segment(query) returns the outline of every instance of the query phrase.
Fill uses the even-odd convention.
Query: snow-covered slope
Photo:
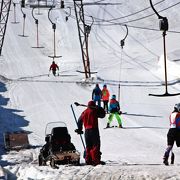
[[[16,10],[16,19],[19,24],[14,24],[14,11],[10,12],[9,20],[3,50],[0,59],[0,135],[0,158],[0,164],[8,174],[8,179],[93,179],[153,179],[179,178],[179,167],[180,153],[175,146],[174,150],[176,157],[174,166],[166,167],[162,164],[162,159],[166,145],[166,135],[169,125],[168,117],[172,110],[175,103],[179,102],[179,96],[161,97],[148,96],[150,93],[161,94],[165,93],[164,80],[164,67],[162,59],[163,47],[162,32],[136,28],[134,27],[144,27],[152,29],[159,29],[157,16],[153,15],[143,19],[131,22],[127,22],[147,16],[153,13],[148,0],[137,0],[133,3],[129,0],[120,0],[121,5],[89,5],[84,6],[86,22],[91,23],[91,15],[95,20],[89,38],[89,50],[91,70],[99,72],[85,83],[83,74],[79,74],[75,70],[83,70],[79,41],[73,6],[73,1],[65,1],[65,5],[72,7],[72,13],[67,22],[65,20],[66,12],[70,9],[57,9],[52,11],[51,16],[52,20],[57,23],[56,36],[56,53],[63,56],[55,60],[60,67],[60,76],[54,78],[49,72],[49,67],[52,61],[48,56],[53,54],[53,32],[51,24],[48,18],[48,9],[40,9],[41,15],[35,9],[35,15],[39,22],[39,44],[45,48],[31,48],[36,45],[36,26],[29,7],[23,9],[27,16],[26,20],[25,33],[28,37],[21,37],[23,21],[19,3]],[[122,111],[127,113],[122,115],[124,129],[103,129],[106,125],[108,116],[99,120],[99,126],[101,137],[102,160],[106,161],[107,165],[103,166],[99,165],[95,167],[89,166],[61,166],[55,170],[48,167],[39,167],[37,161],[40,148],[44,143],[44,133],[47,122],[64,121],[67,125],[72,141],[78,150],[83,154],[83,148],[80,138],[74,131],[76,126],[70,106],[76,101],[86,104],[91,98],[92,90],[97,82],[102,86],[106,82],[111,94],[118,94],[118,84],[121,83],[121,91],[120,102]],[[160,1],[154,0],[153,3],[159,3],[155,6],[162,15],[167,17],[169,21],[169,30],[177,33],[167,32],[166,40],[168,72],[168,79],[170,84],[168,88],[169,93],[179,93],[179,80],[178,61],[180,52],[179,41],[180,25],[178,20],[180,17],[178,0],[172,0]],[[4,148],[3,133],[22,129],[28,131],[29,141],[33,148],[27,150],[6,152]],[[122,51],[119,41],[124,38],[126,31],[125,27],[112,23],[124,23],[128,25],[129,33]],[[77,117],[85,108],[73,106]],[[98,3],[120,3],[115,0],[105,0]],[[81,162],[85,162],[82,155]],[[85,4],[93,1],[84,1]]]

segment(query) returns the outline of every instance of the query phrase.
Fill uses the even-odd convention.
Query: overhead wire
[[[151,8],[150,6],[148,7],[147,7],[143,9],[130,14],[117,18],[109,19],[111,20],[106,20],[99,18],[94,17],[94,19],[101,20],[102,21],[111,22],[112,21],[121,19],[136,15],[137,14],[145,11]],[[155,7],[156,5],[161,3],[166,0],[161,0],[163,1],[160,1],[154,4]],[[98,22],[97,20],[96,22]]]
[[[121,26],[125,26],[125,24],[123,23],[117,23],[109,22],[109,24],[107,24],[101,23],[103,24],[99,23],[93,23],[93,25],[98,26],[116,26],[120,25]],[[160,30],[159,29],[151,28],[143,27],[132,25],[127,25],[128,27],[138,29],[146,30],[155,31],[159,31],[160,33]],[[180,31],[170,30],[166,31],[170,33],[175,33],[179,34],[180,32]],[[71,15],[70,14],[70,18],[73,18],[71,19],[76,20],[75,16]],[[93,15],[92,17],[94,18]],[[89,15],[88,17],[90,17]],[[87,21],[89,21],[88,19]]]
[[[94,25],[103,26],[109,26],[118,25],[125,26],[125,24],[129,27],[134,28],[147,30],[156,31],[161,31],[158,29],[143,27],[142,27],[131,25],[127,25],[126,23],[132,22],[147,18],[153,15],[155,15],[155,13],[153,13],[147,16],[136,19],[130,21],[122,22],[112,22],[109,20],[100,19],[103,21],[95,21]],[[171,8],[180,4],[180,2],[174,4],[170,6],[167,6],[169,7],[163,9],[157,12],[162,12],[166,10]],[[167,32],[174,33],[180,33],[179,31],[176,31],[170,30]],[[97,18],[93,16],[94,19],[99,19],[101,18]],[[105,21],[108,24],[104,24]],[[87,14],[84,15],[89,17],[89,15],[85,15]],[[161,2],[160,0],[159,4]]]
[[[121,22],[124,23],[128,23],[138,21],[149,17],[154,15],[156,13],[152,13],[152,14],[139,18],[132,20]],[[180,5],[180,2],[177,3],[172,5],[166,8],[159,11],[157,12],[159,13],[171,8],[178,5],[179,3]]]

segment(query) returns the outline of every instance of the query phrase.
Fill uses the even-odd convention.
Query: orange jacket
[[[109,92],[107,88],[103,88],[102,91],[102,100],[105,101],[109,101],[109,96],[110,96]]]

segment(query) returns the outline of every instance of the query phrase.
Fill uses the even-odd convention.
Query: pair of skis
[[[115,125],[116,126],[112,126],[106,127],[104,129],[117,128],[122,129],[122,127],[119,127]]]
[[[55,77],[58,76],[59,76],[59,70],[57,74],[58,75],[55,75],[52,73]],[[49,70],[48,76],[49,78],[50,74],[51,70],[50,72]]]

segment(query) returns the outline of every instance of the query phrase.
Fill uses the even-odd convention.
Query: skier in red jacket
[[[81,115],[78,120],[78,129],[74,130],[79,134],[81,134],[83,133],[82,129],[82,125],[84,124],[85,132],[86,152],[86,154],[85,158],[86,164],[95,166],[99,164],[103,164],[105,163],[101,161],[100,142],[100,138],[98,124],[98,118],[104,118],[105,116],[105,112],[103,108],[101,107],[96,106],[95,102],[93,101],[89,101],[87,109],[83,111]]]
[[[56,70],[59,70],[59,66],[54,62],[56,61],[53,61],[49,69],[50,72],[52,70],[53,75],[56,76]]]

